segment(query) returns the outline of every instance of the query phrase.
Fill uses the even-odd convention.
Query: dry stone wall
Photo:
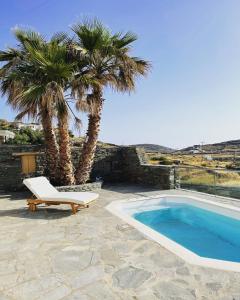
[[[173,174],[173,169],[169,167],[148,165],[143,150],[135,147],[97,147],[97,149],[93,169],[91,175],[91,180],[95,182],[96,178],[98,182],[103,181],[104,183],[123,182],[138,184],[147,185],[161,189],[166,189],[173,188],[174,181]],[[0,190],[19,190],[23,188],[22,181],[25,177],[39,176],[43,175],[47,176],[46,171],[46,156],[43,146],[36,146],[28,145],[24,146],[6,145],[0,145]],[[21,158],[12,154],[20,152],[40,152],[36,157],[36,172],[32,174],[24,175],[21,170]],[[73,164],[76,168],[81,152],[81,147],[74,146],[72,149],[72,156]],[[83,189],[92,189],[88,186]],[[60,190],[67,190],[64,188],[60,188]],[[97,185],[99,188],[99,183]]]
[[[173,189],[175,184],[174,183],[174,168],[168,166],[164,166],[154,165],[147,164],[147,160],[144,152],[142,149],[133,147],[127,147],[123,153],[123,159],[125,163],[124,167],[126,179],[128,181],[134,183],[151,186],[160,189]]]

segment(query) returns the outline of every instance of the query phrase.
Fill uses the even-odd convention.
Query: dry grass
[[[160,153],[156,154],[150,153],[146,153],[150,164],[157,164],[161,163],[163,156],[167,162],[173,165],[178,165],[179,167],[177,171],[182,183],[197,185],[215,185],[215,184],[223,186],[240,186],[240,172],[231,172],[230,170],[226,170],[229,165],[233,164],[234,159],[236,160],[240,160],[240,156],[233,156],[233,154],[223,154],[219,153],[215,154],[211,154],[212,161],[207,159],[209,157],[204,154],[189,154],[185,155],[181,154],[162,154]],[[192,166],[208,168],[211,170],[202,169],[197,168],[195,169],[190,168],[186,168],[186,166]],[[214,171],[210,169],[216,169],[216,168],[221,170]]]
[[[240,186],[240,173],[234,172],[218,171],[214,172],[205,170],[196,169],[192,170],[193,169],[188,169],[180,168],[178,171],[179,178],[180,178],[182,183],[192,184],[197,185],[211,185],[232,186]]]
[[[207,155],[191,154],[186,155],[180,154],[160,154],[148,153],[146,154],[149,160],[149,163],[153,164],[157,164],[160,162],[156,159],[163,157],[163,156],[173,164],[177,164],[181,166],[198,166],[210,168],[221,168],[225,169],[228,166],[233,163],[234,159],[233,155],[231,154],[213,154],[210,156],[213,160],[208,160],[206,156]],[[240,156],[237,156],[234,158],[240,161]]]

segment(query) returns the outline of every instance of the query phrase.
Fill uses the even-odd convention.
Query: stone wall
[[[174,182],[174,168],[167,166],[153,165],[147,164],[147,160],[144,152],[142,149],[133,147],[127,147],[123,153],[124,165],[124,172],[126,180],[133,183],[142,184],[155,187],[161,189],[173,189],[175,185]]]
[[[93,168],[91,174],[91,180],[94,181],[98,178],[106,182],[116,182],[121,181],[122,169],[123,169],[122,164],[122,147],[108,147],[98,146],[96,150],[96,154],[95,156]],[[72,147],[72,159],[74,167],[76,168],[78,163],[81,152],[81,147]]]
[[[132,147],[104,147],[102,146],[97,148],[93,169],[91,175],[91,180],[95,181],[96,179],[101,180],[105,183],[124,182],[147,185],[162,189],[166,189],[173,188],[173,169],[165,166],[160,166],[146,165],[147,161],[143,149]],[[0,189],[13,190],[18,190],[23,188],[22,181],[25,177],[32,177],[36,176],[47,175],[45,171],[46,163],[46,158],[43,146],[27,146],[0,145]],[[18,156],[13,156],[13,154],[18,152],[41,152],[36,158],[36,164],[37,168],[35,174],[24,175],[21,171],[21,158]],[[76,168],[81,151],[81,147],[75,145],[72,149],[72,154],[73,164]]]
[[[21,171],[22,167],[21,166],[21,156],[14,156],[15,153],[26,152],[42,152],[43,148],[40,146],[36,146],[28,145],[24,146],[12,145],[0,145],[0,189],[11,190],[17,190],[21,188],[23,179],[26,177]],[[45,167],[44,166],[44,152],[36,157],[36,172],[33,174],[29,174],[30,177],[32,175],[37,176],[41,176],[44,172]]]
[[[43,146],[21,145],[0,145],[0,190],[20,190],[24,188],[22,184],[23,179],[27,177],[31,177],[45,175],[47,176],[46,171],[46,161],[45,150]],[[121,175],[123,167],[122,166],[122,154],[121,147],[97,147],[94,165],[91,175],[91,180],[94,181],[97,179],[106,182],[120,182],[122,179]],[[13,154],[21,152],[40,152],[36,157],[36,172],[33,174],[24,175],[21,171],[22,170],[21,163],[21,156],[16,156]],[[81,147],[72,147],[72,158],[74,166],[76,169],[79,158],[81,151]]]
[[[95,182],[91,182],[79,185],[63,186],[56,187],[57,190],[61,192],[75,192],[92,191],[96,191],[101,189],[102,187],[103,182],[101,181],[97,181]]]

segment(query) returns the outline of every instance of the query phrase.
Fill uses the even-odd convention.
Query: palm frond
[[[17,49],[11,48],[9,48],[5,51],[0,51],[0,61],[12,61],[12,60],[20,57],[20,59],[23,55],[22,52]]]
[[[134,33],[129,31],[123,35],[120,33],[118,33],[112,36],[112,39],[113,45],[119,49],[123,48],[130,45],[137,40],[137,35]]]
[[[72,40],[66,32],[58,32],[54,34],[53,35],[50,40],[50,43],[57,43],[59,46],[59,44],[68,43]]]
[[[30,29],[26,30],[19,28],[15,28],[14,30],[14,34],[16,38],[19,42],[22,49],[25,49],[25,44],[26,42],[32,46],[33,47],[38,48],[44,45],[45,41],[44,37],[39,33]]]
[[[72,30],[76,35],[78,43],[81,48],[86,50],[90,52],[94,51],[95,49],[99,49],[104,45],[108,44],[111,38],[111,34],[109,30],[98,20],[96,19],[92,19],[94,20],[86,20],[81,23],[78,23],[72,26]]]
[[[38,115],[38,112],[36,107],[29,107],[23,110],[19,113],[16,115],[15,119],[16,121],[20,121],[25,117],[27,116],[30,120],[30,118],[32,119],[36,119]]]

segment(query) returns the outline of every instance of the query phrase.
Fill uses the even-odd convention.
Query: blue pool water
[[[193,206],[185,204],[177,204],[172,206],[157,210],[140,212],[133,215],[134,218],[144,224],[167,237],[200,256],[210,258],[235,262],[240,262],[240,221],[229,217]]]

